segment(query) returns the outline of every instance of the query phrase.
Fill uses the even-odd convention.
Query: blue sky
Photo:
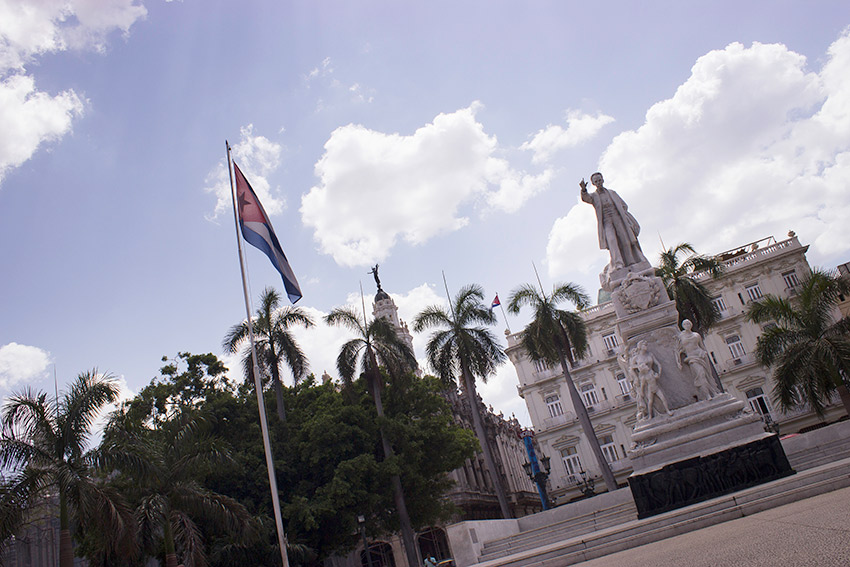
[[[167,356],[183,351],[220,353],[221,338],[244,314],[225,166],[225,139],[263,202],[303,288],[302,305],[317,318],[375,288],[368,268],[379,262],[382,282],[408,322],[425,305],[443,301],[442,271],[452,292],[473,281],[505,302],[512,288],[534,280],[533,262],[547,286],[560,281],[580,282],[594,298],[606,256],[597,247],[592,208],[578,201],[578,181],[599,169],[641,223],[644,253],[654,261],[662,245],[687,241],[706,254],[794,230],[809,249],[810,264],[831,267],[850,260],[850,13],[847,2],[471,2],[270,2],[86,0],[0,1],[0,318],[0,397],[29,386],[51,391],[54,363],[60,386],[93,366],[123,378],[128,396],[148,383]],[[316,373],[334,373],[334,358],[346,332],[321,326],[299,336]],[[481,389],[487,403],[529,422],[509,363]],[[258,250],[247,251],[253,297],[281,280]],[[507,320],[513,331],[525,324],[523,317]],[[413,337],[421,358],[426,336]]]

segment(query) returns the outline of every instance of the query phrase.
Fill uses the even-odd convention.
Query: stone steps
[[[525,531],[519,534],[487,542],[482,546],[481,561],[503,557],[527,550],[577,537],[636,519],[637,511],[633,501],[624,503],[571,518],[546,526]]]
[[[498,543],[487,542],[483,549],[488,550],[479,557],[478,567],[562,567],[664,539],[817,495],[850,486],[850,459],[844,459],[799,472],[795,475],[686,507],[641,520],[634,520],[551,542],[545,526],[534,530],[540,544],[535,546],[526,547],[533,539],[520,539],[529,531],[504,539],[522,541],[523,549],[516,547],[499,548],[504,555],[494,556]],[[583,518],[584,524],[590,526],[589,518]],[[553,533],[562,528],[558,526]]]
[[[850,458],[850,443],[845,439],[834,441],[830,443],[819,446],[817,451],[809,451],[788,455],[789,462],[794,470],[801,471],[820,466],[837,460]]]

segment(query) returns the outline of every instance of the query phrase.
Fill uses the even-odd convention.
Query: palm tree
[[[718,278],[722,273],[722,266],[716,258],[697,254],[692,245],[688,243],[682,243],[661,253],[659,266],[655,268],[656,275],[662,279],[670,299],[675,301],[679,319],[679,326],[685,318],[692,322],[694,331],[702,335],[719,320],[719,315],[712,301],[711,294],[704,285],[695,279],[695,275],[706,273],[712,278]],[[683,260],[679,260],[682,254],[690,254]]]
[[[554,289],[552,295],[548,297],[532,285],[526,284],[513,291],[509,299],[508,311],[517,315],[523,306],[530,306],[534,312],[534,319],[523,329],[522,344],[531,360],[544,362],[550,365],[560,364],[570,393],[570,398],[584,433],[587,438],[608,490],[613,491],[619,487],[602,451],[585,406],[577,390],[570,373],[568,363],[574,363],[572,349],[579,357],[587,350],[587,331],[583,320],[577,313],[557,308],[562,301],[569,301],[581,309],[589,303],[589,298],[583,290],[575,284],[568,283],[557,285]]]
[[[414,322],[414,330],[418,332],[435,327],[440,328],[433,333],[426,347],[429,363],[444,383],[453,385],[458,374],[462,377],[464,390],[470,406],[474,430],[480,444],[486,466],[493,482],[503,518],[512,518],[505,491],[484,426],[479,404],[475,381],[478,377],[484,382],[506,358],[492,333],[482,325],[493,325],[496,321],[495,315],[483,304],[483,289],[475,284],[462,287],[451,306],[451,314],[438,305],[429,306],[419,313]]]
[[[324,318],[328,325],[343,326],[354,332],[357,336],[343,344],[337,359],[337,368],[346,385],[350,386],[359,367],[369,392],[373,398],[379,420],[384,417],[382,397],[383,377],[380,367],[384,367],[391,379],[397,379],[416,368],[415,357],[410,347],[399,338],[392,323],[382,318],[376,318],[371,323],[361,321],[351,308],[336,308]],[[402,538],[409,567],[418,567],[419,561],[416,549],[412,524],[407,508],[399,474],[394,474],[391,479],[396,509],[399,516]],[[385,461],[393,456],[394,452],[382,426],[379,421],[379,429]]]
[[[775,322],[775,326],[768,327],[758,339],[756,353],[760,364],[774,367],[774,397],[785,410],[802,403],[807,403],[821,416],[831,395],[838,390],[846,411],[850,414],[850,395],[846,382],[850,374],[850,316],[834,320],[835,308],[842,296],[850,295],[850,282],[830,272],[815,268],[802,284],[795,301],[771,295],[767,295],[749,305],[747,319],[755,323]]]
[[[259,367],[264,374],[271,376],[275,391],[278,417],[281,421],[285,421],[285,413],[282,382],[280,376],[280,366],[285,361],[292,373],[295,387],[306,374],[308,369],[307,358],[293,337],[290,328],[297,325],[309,328],[314,325],[313,319],[299,307],[289,306],[281,308],[281,297],[274,288],[269,287],[264,290],[261,297],[261,303],[252,322]],[[229,330],[222,343],[225,350],[232,354],[238,353],[249,339],[249,330],[247,321],[243,321]],[[247,348],[243,358],[243,366],[247,382],[253,382],[253,362],[251,350]]]
[[[73,567],[74,555],[70,528],[73,515],[77,520],[94,526],[107,537],[112,548],[128,554],[135,553],[134,524],[132,514],[115,491],[95,477],[93,472],[94,454],[86,448],[93,424],[103,406],[116,400],[119,392],[118,384],[112,376],[98,374],[97,369],[80,374],[60,399],[50,400],[47,393],[27,390],[8,399],[2,411],[3,432],[0,438],[0,468],[11,473],[4,489],[0,524],[6,531],[23,519],[24,514],[41,500],[54,496],[58,497],[60,528],[59,567]]]
[[[250,533],[250,515],[243,505],[231,498],[209,490],[197,481],[197,477],[212,466],[229,458],[229,453],[221,442],[204,434],[204,420],[181,413],[171,421],[160,424],[158,431],[129,425],[124,412],[120,410],[112,415],[98,455],[100,466],[120,470],[135,480],[139,499],[136,514],[139,524],[139,537],[145,549],[152,550],[160,543],[165,550],[165,567],[178,567],[177,553],[179,548],[185,565],[206,565],[204,542],[198,520],[243,538]]]

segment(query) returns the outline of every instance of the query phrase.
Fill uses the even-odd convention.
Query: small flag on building
[[[234,169],[238,208],[239,223],[243,238],[249,243],[264,252],[281,275],[286,292],[291,302],[296,303],[302,296],[299,284],[274,232],[270,221],[254,191],[234,161]]]
[[[491,310],[496,307],[501,305],[499,299],[498,295],[497,293],[491,305]]]

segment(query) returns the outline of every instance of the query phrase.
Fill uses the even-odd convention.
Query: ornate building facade
[[[761,417],[766,428],[788,434],[818,426],[824,421],[805,407],[783,413],[771,400],[773,385],[770,370],[758,364],[754,356],[756,342],[764,327],[744,320],[747,306],[767,294],[793,298],[802,280],[810,271],[805,254],[809,246],[802,246],[792,231],[786,240],[777,241],[771,237],[717,255],[723,265],[723,274],[718,280],[704,276],[699,279],[710,291],[721,318],[703,339],[724,390],[748,404],[750,409]],[[521,333],[509,334],[507,352],[517,371],[519,395],[525,399],[541,451],[551,458],[550,493],[558,504],[581,497],[591,481],[599,489],[603,484],[589,445],[579,425],[561,368],[532,363],[520,345]],[[583,358],[575,362],[570,372],[590,416],[603,453],[620,485],[624,485],[633,468],[628,456],[632,431],[636,422],[636,401],[629,382],[618,364],[617,354],[622,341],[615,329],[616,316],[611,300],[603,296],[599,304],[580,312],[588,328],[589,349]],[[825,422],[834,421],[847,414],[837,397],[826,410]]]

